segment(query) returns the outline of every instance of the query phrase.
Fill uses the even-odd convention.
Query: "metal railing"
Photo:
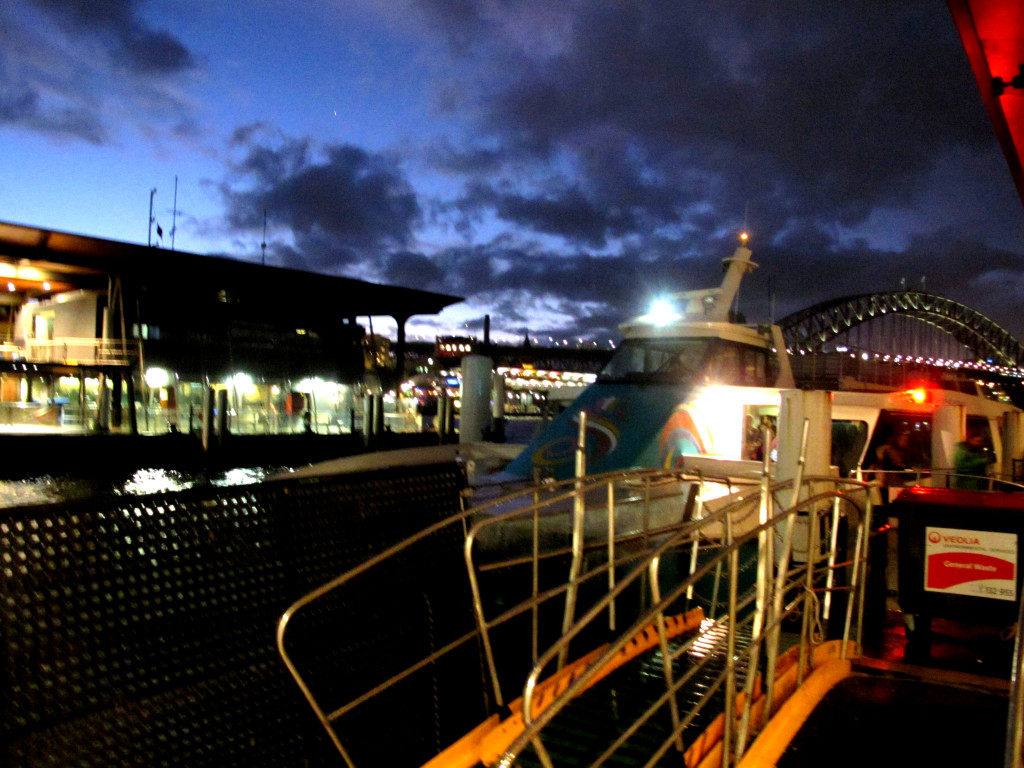
[[[521,730],[501,742],[494,764],[511,765],[522,751],[531,748],[544,766],[554,765],[545,737],[547,729],[572,701],[608,671],[609,663],[645,632],[655,632],[662,659],[663,693],[590,764],[601,765],[659,712],[668,712],[673,728],[648,759],[651,766],[668,750],[693,748],[692,727],[717,709],[722,722],[722,765],[734,765],[774,707],[774,673],[783,644],[783,625],[799,618],[799,628],[784,635],[797,644],[795,667],[800,681],[808,673],[812,649],[829,631],[858,648],[863,610],[870,504],[867,484],[828,476],[773,483],[765,472],[759,484],[736,487],[730,496],[706,500],[704,491],[729,479],[665,471],[617,472],[535,487],[461,512],[384,551],[298,600],[280,618],[277,635],[279,654],[348,766],[358,764],[339,732],[341,722],[393,687],[438,665],[447,654],[476,645],[481,649],[491,717],[502,711],[521,720]],[[317,696],[318,669],[288,650],[296,616],[323,607],[340,593],[379,595],[378,611],[398,604],[397,586],[388,564],[415,547],[428,547],[444,531],[464,533],[464,563],[476,625],[431,643],[432,651],[414,663],[381,672],[373,684],[330,706]],[[698,605],[709,607],[703,629],[686,637],[669,638],[670,612],[687,611]],[[703,670],[712,676],[705,695],[696,705],[682,706],[679,692]],[[571,674],[557,696],[540,681],[550,673]],[[522,681],[521,700],[506,711],[506,691],[515,677]],[[690,671],[677,676],[672,666],[684,653],[699,659]],[[419,591],[421,574],[406,574],[403,588]],[[703,669],[709,659],[726,660],[720,673]],[[713,654],[690,653],[713,637]],[[843,615],[836,617],[836,594],[846,595]],[[361,616],[346,616],[347,626],[358,626]],[[739,711],[738,725],[722,712]],[[543,706],[534,704],[540,690],[545,691]],[[761,668],[767,685],[761,694]]]
[[[984,475],[966,474],[959,472],[954,468],[942,468],[899,470],[863,470],[864,478],[876,480],[886,489],[891,489],[894,493],[906,488],[915,486],[970,490],[994,490],[1008,492],[1024,491],[1024,484],[1005,474],[996,473]]]
[[[724,718],[723,765],[730,765],[744,753],[751,731],[763,725],[763,720],[754,720],[755,688],[761,654],[766,659],[767,705],[759,709],[763,718],[772,709],[774,673],[784,619],[802,613],[798,682],[805,676],[816,627],[829,620],[837,567],[849,572],[845,591],[851,593],[842,622],[842,638],[859,645],[859,627],[863,616],[864,570],[870,509],[864,484],[827,478],[808,478],[806,486],[828,488],[800,498],[792,482],[769,484],[739,494],[713,513],[697,508],[694,519],[660,529],[643,526],[632,535],[652,537],[651,545],[635,555],[618,558],[614,550],[620,536],[608,536],[607,554],[598,566],[582,574],[579,565],[587,545],[574,546],[569,580],[552,590],[537,590],[536,563],[545,555],[533,537],[534,592],[530,599],[492,619],[485,617],[483,599],[472,576],[481,566],[474,561],[476,539],[488,528],[502,526],[519,517],[531,517],[536,531],[542,518],[537,506],[477,523],[467,537],[467,564],[474,586],[475,607],[497,702],[503,701],[489,634],[526,610],[532,611],[534,647],[538,636],[537,608],[542,602],[566,595],[562,635],[537,657],[523,687],[520,710],[525,729],[508,747],[499,764],[508,766],[529,745],[545,766],[555,765],[544,748],[543,730],[646,626],[657,626],[667,688],[663,696],[608,749],[620,749],[629,735],[668,706],[674,727],[647,764],[652,765],[670,748],[684,749],[680,734],[713,701],[709,695],[683,714],[676,703],[679,690],[695,673],[673,681],[671,661],[690,651],[702,638],[704,632],[671,649],[663,631],[669,606],[688,605],[698,581],[713,572],[716,593],[725,568],[727,584],[720,617],[718,597],[712,597],[708,629],[724,630],[726,647],[717,649],[729,659],[725,672],[709,683],[709,691],[724,691],[726,713],[743,701],[740,729],[732,734],[730,718]],[[539,713],[533,711],[533,695],[546,671],[564,666],[570,644],[604,614],[614,632],[615,603],[630,587],[644,581],[649,594],[649,605],[562,693]],[[675,551],[691,549],[709,538],[719,543],[714,554],[666,589],[661,588],[661,565]],[[573,594],[586,580],[608,577],[608,591],[577,618]],[[752,589],[739,593],[740,551],[756,544],[757,577]],[[846,563],[838,563],[836,535],[843,517],[851,522],[852,546]],[[799,525],[809,534],[802,549],[802,563],[790,568],[798,516],[807,516]],[[595,479],[588,484],[591,492],[603,489],[608,493],[608,522],[611,531],[614,477]],[[631,482],[664,482],[666,476],[656,473],[635,473]],[[736,655],[737,635],[746,630],[751,636],[747,650]],[[630,572],[616,583],[615,571],[625,566]],[[824,549],[818,539],[819,520],[826,534]],[[591,765],[602,765],[612,752],[606,751]],[[778,495],[790,496],[791,504],[779,503]],[[644,512],[649,512],[649,495],[644,492]],[[708,478],[689,478],[699,486]]]
[[[64,337],[51,340],[26,340],[24,354],[25,360],[30,362],[93,365],[127,365],[137,360],[137,350],[127,347],[119,340],[100,339],[84,337]]]

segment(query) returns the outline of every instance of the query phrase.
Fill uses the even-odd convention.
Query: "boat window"
[[[958,382],[958,388],[961,393],[978,396],[978,390],[977,386],[973,380],[963,379]]]
[[[648,381],[669,383],[686,380],[704,368],[712,339],[630,339],[624,341],[599,376],[599,380],[606,382],[633,382]]]
[[[751,386],[768,386],[771,382],[769,381],[767,367],[767,353],[763,350],[747,347],[743,351],[744,369],[744,383]]]
[[[737,346],[729,344],[718,345],[709,368],[709,377],[714,383],[735,385],[743,383],[740,362],[740,350]]]
[[[708,376],[714,383],[745,386],[770,386],[766,350],[720,340],[715,347],[708,370]]]
[[[832,429],[831,465],[838,466],[840,477],[847,477],[851,475],[858,465],[868,436],[868,426],[865,421],[855,420],[833,420]]]
[[[931,467],[931,435],[932,427],[930,414],[907,413],[882,410],[864,462],[865,468],[884,469],[896,469],[884,459],[888,451],[880,451],[884,446],[897,446],[904,456],[901,462],[903,469],[927,469]]]
[[[744,427],[742,459],[762,461],[764,457],[766,429],[769,447],[777,444],[775,438],[777,432],[778,406],[744,406]]]
[[[978,389],[983,397],[992,401],[1005,403],[1012,402],[1006,391],[996,384],[990,382],[979,386]]]
[[[631,339],[624,341],[598,377],[602,382],[643,382],[674,383],[692,380],[700,374],[702,383],[708,382],[730,385],[765,386],[770,384],[766,350],[714,338],[678,339]]]

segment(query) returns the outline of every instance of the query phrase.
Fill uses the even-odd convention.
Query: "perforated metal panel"
[[[0,517],[0,636],[3,657],[0,693],[0,764],[11,766],[211,765],[271,766],[337,764],[339,759],[278,658],[273,640],[277,618],[298,596],[427,524],[457,511],[464,477],[455,464],[393,471],[101,501],[7,510]],[[384,612],[377,623],[348,628],[347,642],[400,648],[403,634],[422,634],[424,625]],[[437,621],[420,608],[421,620]]]

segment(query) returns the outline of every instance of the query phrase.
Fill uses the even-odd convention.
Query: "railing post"
[[[577,591],[577,583],[582,563],[585,514],[584,479],[586,471],[585,460],[586,413],[582,411],[579,415],[578,440],[576,454],[576,481],[573,499],[572,542],[572,557],[567,588],[562,630],[563,634],[567,633],[574,620]],[[568,656],[568,643],[560,651],[558,659],[558,668],[562,669]]]
[[[1024,629],[1024,599],[1018,594],[1018,617],[1011,674],[1011,686],[1007,720],[1007,737],[1005,743],[1004,768],[1020,768],[1023,758],[1022,749],[1021,717],[1024,712],[1024,682],[1021,677],[1024,672],[1024,644],[1022,644],[1022,629]]]
[[[608,588],[609,593],[613,593],[616,584],[615,563],[615,495],[614,482],[609,480],[607,484],[607,527]],[[616,602],[614,598],[609,603],[608,619],[610,631],[614,632],[616,628]]]
[[[736,679],[736,661],[735,657],[738,590],[739,548],[733,548],[729,555],[729,574],[728,581],[726,662],[725,679],[725,704],[723,716],[722,759],[722,768],[727,768],[736,756],[733,732],[735,729]],[[725,538],[724,545],[731,548],[734,542],[731,516],[724,517]]]
[[[750,714],[754,696],[754,688],[760,665],[760,651],[765,627],[777,619],[771,612],[773,593],[772,567],[774,563],[774,530],[766,527],[772,518],[770,464],[770,452],[765,449],[763,458],[758,513],[758,521],[762,529],[758,534],[756,601],[752,633],[752,650],[744,686],[745,697],[740,726],[736,741],[738,755],[745,751],[750,723]],[[775,659],[778,645],[778,632],[769,632],[766,644],[766,652],[769,671],[769,680],[773,679]],[[763,431],[762,445],[770,446],[771,432],[766,427]]]
[[[673,671],[671,650],[668,644],[663,610],[657,610],[655,617],[662,657],[662,666],[667,690],[669,694],[669,704],[676,747],[680,753],[684,751],[684,744],[680,727],[680,716]],[[652,558],[648,568],[652,601],[652,605],[659,605],[662,599],[659,580],[660,576],[660,554]]]

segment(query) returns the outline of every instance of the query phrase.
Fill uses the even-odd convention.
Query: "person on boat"
[[[905,430],[900,430],[891,435],[889,441],[881,446],[876,451],[876,468],[882,472],[882,481],[886,486],[900,485],[902,479],[899,473],[906,471],[910,466],[909,458],[910,434]]]
[[[973,429],[968,434],[967,439],[958,443],[954,459],[955,475],[953,479],[954,487],[969,490],[982,490],[988,487],[987,475],[989,466],[997,461],[994,453],[986,444],[986,436],[981,430]]]
[[[763,457],[763,432],[760,425],[755,426],[752,415],[747,414],[744,418],[744,449],[745,453],[744,458],[750,460],[761,460]]]

